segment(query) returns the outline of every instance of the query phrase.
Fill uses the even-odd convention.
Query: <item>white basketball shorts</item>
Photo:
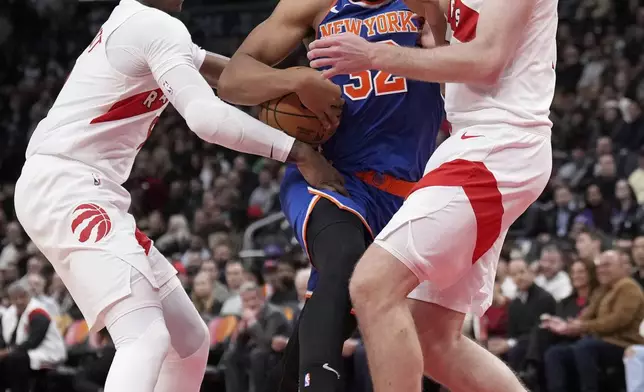
[[[65,284],[91,328],[97,330],[103,327],[103,312],[108,306],[130,294],[132,268],[136,269],[157,289],[167,282],[176,274],[176,270],[152,244],[150,240],[136,228],[135,219],[128,212],[130,204],[130,195],[121,185],[101,175],[98,171],[83,163],[54,156],[34,155],[27,160],[15,188],[15,205],[17,216],[27,234],[50,262]]]
[[[409,294],[409,298],[430,302],[460,312],[482,315],[491,304],[496,268],[503,243],[509,227],[540,195],[550,178],[552,167],[552,155],[549,128],[528,129],[485,125],[469,127],[455,131],[434,153],[427,164],[424,176],[389,223],[376,238],[375,243],[388,251],[406,265],[419,278],[420,285]]]

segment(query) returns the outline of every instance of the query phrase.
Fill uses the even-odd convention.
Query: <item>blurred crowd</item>
[[[640,0],[560,0],[560,23],[558,37],[557,90],[552,108],[554,163],[552,180],[540,198],[511,229],[498,269],[494,303],[484,317],[467,317],[463,331],[506,361],[534,391],[562,392],[621,391],[644,391],[644,312],[644,65],[644,3]],[[132,194],[132,211],[139,225],[174,266],[195,305],[210,328],[212,344],[204,390],[262,391],[268,370],[279,362],[304,299],[309,263],[280,214],[278,191],[283,168],[275,162],[243,155],[202,142],[187,129],[182,119],[169,107],[140,153],[126,187]],[[12,195],[23,162],[26,143],[37,122],[45,116],[76,57],[90,41],[115,4],[58,0],[5,0],[0,5],[0,244],[0,390],[24,391],[25,386],[6,384],[14,364],[26,358],[7,355],[7,348],[42,349],[53,359],[31,362],[27,388],[36,391],[101,391],[114,351],[107,332],[90,333],[72,299],[50,265],[28,239],[15,219]],[[188,0],[183,18],[197,43],[214,52],[230,55],[250,29],[269,13],[274,2],[229,5],[201,0],[193,11]],[[358,334],[344,343],[348,391],[371,391],[362,344]],[[30,316],[28,335],[14,333],[17,314],[44,308],[44,315]],[[304,62],[297,52],[290,62]]]

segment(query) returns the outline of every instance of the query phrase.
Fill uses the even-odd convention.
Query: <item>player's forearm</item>
[[[235,104],[251,106],[260,104],[275,98],[283,96],[297,90],[298,86],[294,73],[283,70],[273,68],[256,60],[247,54],[243,53],[237,53],[232,58],[230,62],[221,75],[218,91],[219,96],[226,101]]]
[[[214,88],[218,88],[218,83],[221,75],[224,69],[230,60],[228,57],[213,53],[209,52],[206,52],[206,56],[202,65],[199,70],[201,74],[206,80],[210,86]]]
[[[400,47],[391,45],[372,45],[371,54],[371,61],[374,69],[378,69],[392,74],[423,81],[444,83],[443,82],[463,83],[492,84],[498,80],[504,66],[494,48],[473,41],[469,43],[438,47],[429,49]]]

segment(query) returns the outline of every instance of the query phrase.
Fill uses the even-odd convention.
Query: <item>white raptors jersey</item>
[[[168,101],[152,75],[151,69],[166,71],[184,62],[186,58],[169,58],[164,55],[164,46],[173,45],[160,39],[153,42],[153,48],[137,36],[168,30],[190,38],[180,21],[160,11],[143,5],[133,0],[122,0],[102,27],[96,37],[80,56],[49,113],[37,126],[27,148],[27,159],[34,154],[55,155],[86,163],[118,183],[124,183],[129,176],[137,153],[149,135]],[[191,43],[193,50],[188,60],[199,68],[206,54]],[[114,66],[112,47],[118,48],[119,62],[135,72],[128,73]],[[154,30],[143,33],[142,29],[148,29],[152,25]],[[117,30],[119,38],[110,39]],[[146,55],[153,50],[154,55]]]
[[[556,35],[558,21],[557,8],[557,0],[537,0],[529,22],[524,31],[516,52],[495,86],[483,86],[471,84],[446,83],[445,107],[448,120],[456,129],[474,125],[504,123],[521,127],[552,126],[549,115],[555,87]],[[471,41],[475,37],[480,10],[485,0],[450,0],[447,18],[449,26],[452,30],[450,43],[455,45]]]

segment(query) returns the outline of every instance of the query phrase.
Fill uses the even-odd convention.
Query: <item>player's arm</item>
[[[483,3],[478,22],[475,39],[467,43],[422,50],[390,46],[386,47],[394,50],[384,50],[383,46],[372,46],[371,56],[374,68],[383,70],[390,73],[420,80],[442,82],[483,83],[494,84],[502,74],[504,69],[515,52],[523,31],[531,16],[536,0],[520,0],[513,2],[512,7],[508,7],[506,0],[488,0]]]
[[[296,163],[311,185],[319,183],[324,187],[342,190],[342,178],[329,163],[309,146],[295,140],[291,137],[255,119],[238,109],[221,101],[196,69],[191,50],[192,44],[190,36],[184,25],[176,19],[160,17],[157,22],[148,19],[145,23],[153,22],[157,29],[151,29],[149,35],[139,39],[141,53],[155,79],[167,98],[184,118],[189,128],[203,140],[242,152],[266,157],[280,161],[290,161]]]
[[[230,59],[228,57],[213,53],[212,52],[204,51],[205,56],[203,61],[198,68],[200,73],[205,79],[212,88],[218,88],[218,83],[221,75],[224,69],[228,63]]]
[[[231,59],[221,76],[218,92],[220,97],[229,102],[244,105],[257,105],[293,92],[297,93],[303,104],[317,115],[324,125],[336,124],[339,111],[336,107],[342,107],[340,88],[322,77],[320,73],[309,68],[301,67],[284,70],[272,68],[295,50],[312,31],[312,27],[323,12],[329,10],[330,0],[281,0],[269,18],[263,22],[252,31]]]

